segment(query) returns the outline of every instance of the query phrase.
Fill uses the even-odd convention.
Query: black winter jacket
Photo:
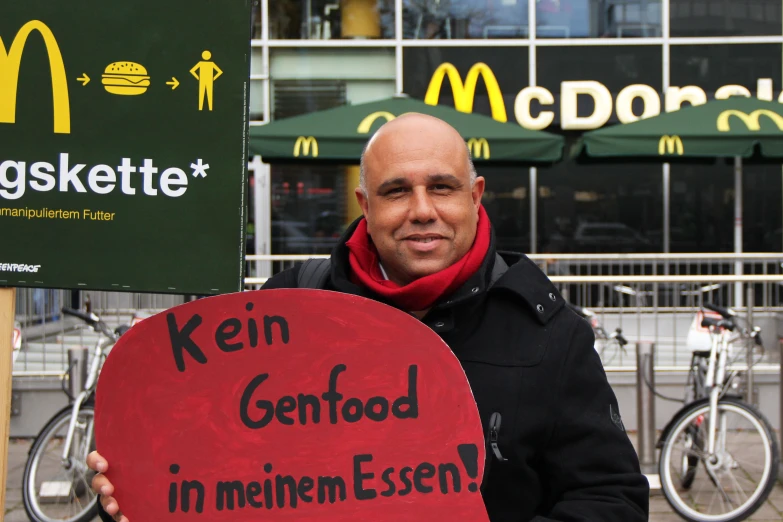
[[[648,520],[649,484],[640,470],[637,455],[619,418],[619,407],[594,347],[592,328],[567,306],[545,274],[525,255],[502,258],[495,253],[494,234],[491,248],[480,270],[461,289],[437,303],[422,321],[442,338],[462,363],[475,397],[486,436],[492,414],[501,414],[498,448],[502,461],[488,448],[483,497],[491,522],[587,522],[639,522]],[[330,271],[323,288],[385,301],[350,281],[346,241],[359,222],[355,222],[332,253]],[[263,288],[297,288],[300,265],[271,277]]]
[[[493,412],[502,415],[498,434],[501,462],[489,448],[484,499],[491,522],[553,521],[634,522],[648,520],[649,484],[640,471],[637,455],[619,419],[619,407],[594,347],[593,329],[570,309],[546,275],[527,257],[519,254],[504,260],[495,254],[493,233],[492,247],[480,270],[463,287],[434,306],[422,321],[441,337],[461,361],[477,402],[486,436]],[[385,302],[382,298],[350,282],[346,241],[355,228],[355,222],[332,253],[330,273],[324,288],[362,296]],[[297,288],[298,266],[271,277],[263,288]],[[507,269],[495,267],[496,262],[510,265]],[[492,275],[502,275],[492,284]]]

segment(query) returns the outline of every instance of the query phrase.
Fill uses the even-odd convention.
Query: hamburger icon
[[[115,62],[107,66],[102,77],[102,83],[107,92],[118,95],[139,95],[145,93],[150,85],[150,76],[147,75],[147,70],[140,64],[133,62],[121,61],[123,62]]]

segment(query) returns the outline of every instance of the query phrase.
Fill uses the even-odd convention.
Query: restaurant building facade
[[[783,1],[777,0],[258,0],[254,4],[250,101],[251,126],[334,107],[384,99],[399,93],[530,128],[561,134],[566,137],[566,154],[584,131],[630,121],[718,98],[746,96],[783,101]],[[488,179],[484,203],[503,249],[532,253],[649,252],[734,252],[735,197],[742,203],[742,248],[746,253],[783,251],[783,172],[780,165],[746,165],[737,180],[732,163],[669,165],[632,162],[590,166],[565,161],[546,167],[481,166],[478,173]],[[356,165],[320,165],[313,163],[266,165],[255,157],[252,174],[249,253],[296,254],[327,254],[343,230],[359,213],[352,194],[359,177]]]

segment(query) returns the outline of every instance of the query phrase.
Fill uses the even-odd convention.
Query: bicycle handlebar
[[[727,308],[722,307],[709,303],[704,305],[705,308],[720,314],[724,318],[728,319],[732,318],[736,316],[735,312]]]
[[[99,331],[114,341],[122,334],[119,332],[113,332],[96,314],[83,312],[82,311],[69,308],[62,308],[63,315],[68,315],[76,317],[82,320],[97,331]]]
[[[95,314],[91,313],[82,312],[82,311],[69,308],[62,308],[62,313],[65,315],[73,316],[83,320],[87,323],[92,326],[96,325],[100,320]]]
[[[736,327],[735,323],[733,321],[724,319],[716,319],[708,317],[704,317],[701,322],[701,326],[707,328],[714,327],[723,328],[730,331],[734,331]]]

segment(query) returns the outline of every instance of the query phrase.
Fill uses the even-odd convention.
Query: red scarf
[[[489,249],[490,239],[490,221],[482,205],[479,211],[476,237],[468,253],[455,263],[442,271],[420,278],[404,286],[399,285],[384,278],[380,268],[378,253],[368,234],[366,220],[362,219],[346,245],[349,250],[349,259],[354,282],[363,286],[394,303],[407,312],[428,310],[437,300],[454,292],[479,270]]]

